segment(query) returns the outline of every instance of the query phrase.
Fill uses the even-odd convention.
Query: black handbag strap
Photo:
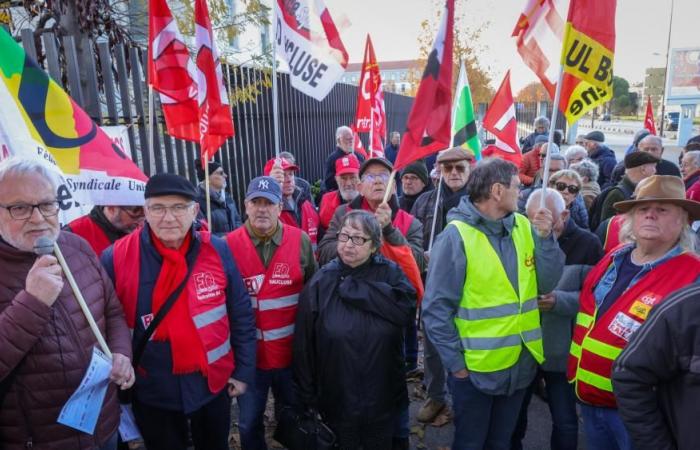
[[[134,369],[138,367],[141,358],[148,342],[158,326],[164,319],[167,314],[171,309],[185,287],[195,264],[195,260],[199,252],[200,246],[198,242],[194,242],[194,247],[187,261],[188,270],[186,276],[182,281],[166,300],[157,313],[134,348],[132,363]]]

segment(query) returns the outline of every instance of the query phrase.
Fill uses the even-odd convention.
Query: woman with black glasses
[[[364,210],[352,210],[343,218],[337,237],[337,257],[320,269],[302,291],[297,315],[293,356],[294,377],[300,399],[306,407],[317,410],[335,433],[341,449],[392,449],[395,423],[399,414],[406,408],[408,401],[405,379],[403,349],[403,330],[411,320],[416,292],[397,265],[381,256],[378,251],[381,244],[381,228],[374,215]],[[400,448],[409,448],[407,440],[398,444]]]
[[[581,228],[588,229],[589,218],[584,199],[580,194],[582,188],[583,182],[580,175],[576,172],[569,169],[565,169],[557,172],[551,175],[548,183],[548,187],[555,189],[561,194],[564,199],[567,208],[570,212],[572,220]]]

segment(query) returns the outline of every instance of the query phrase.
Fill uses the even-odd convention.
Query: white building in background
[[[417,88],[417,84],[420,80],[421,74],[420,62],[417,60],[403,60],[399,61],[379,61],[378,64],[382,80],[382,89],[386,92],[393,92],[407,95]],[[363,63],[352,63],[348,65],[345,73],[340,81],[345,83],[358,85]]]

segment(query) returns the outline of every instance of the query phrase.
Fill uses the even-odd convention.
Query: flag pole
[[[149,120],[148,125],[149,141],[149,146],[148,151],[152,152],[153,158],[157,157],[154,147],[154,115],[155,111],[154,104],[154,99],[153,86],[149,84],[148,109],[148,118]],[[151,168],[147,168],[149,172]],[[151,160],[149,157],[149,161]]]
[[[555,91],[555,96],[553,102],[552,118],[551,119],[547,144],[547,148],[542,180],[543,180],[543,192],[540,198],[540,209],[545,208],[545,194],[549,179],[552,143],[558,115],[559,105],[561,94],[561,89],[564,71],[562,65],[560,65],[558,80]]]
[[[436,197],[430,235],[428,248],[428,252],[430,252],[432,248],[434,238],[438,208],[441,197],[443,175],[441,170],[440,174],[438,187]]]
[[[205,177],[205,191],[207,214],[206,213],[209,231],[213,232],[212,224],[211,219],[211,203],[210,199],[209,172],[209,162],[208,153],[201,158],[204,167]]]
[[[278,86],[276,62],[277,40],[278,39],[275,32],[272,49],[272,93],[273,115],[274,138],[275,152],[275,157],[279,160],[280,146],[279,117],[278,96]],[[277,31],[276,21],[278,20],[277,15],[277,8],[276,4],[273,8],[273,23],[275,24],[275,28]]]

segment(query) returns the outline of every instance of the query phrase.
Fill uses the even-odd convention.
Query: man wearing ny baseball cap
[[[305,197],[301,189],[296,186],[295,174],[299,171],[299,167],[283,157],[269,159],[264,168],[264,175],[274,178],[280,185],[282,189],[282,211],[279,219],[284,223],[288,225],[300,228],[308,234],[315,249],[318,239],[319,217],[314,205]]]
[[[283,196],[282,188],[274,178],[267,176],[254,178],[249,185],[245,196],[246,223],[227,236],[226,240],[252,301],[258,329],[258,346],[255,381],[247,392],[238,398],[240,413],[238,422],[242,449],[266,449],[263,419],[269,389],[273,391],[276,405],[293,404],[292,378],[290,366],[292,357],[292,341],[299,294],[308,280],[313,276],[317,268],[309,236],[298,227],[287,225],[281,220]]]
[[[338,206],[349,202],[359,195],[358,186],[360,181],[359,177],[360,163],[355,154],[348,154],[337,159],[335,163],[335,179],[338,186],[338,190],[333,190],[324,194],[321,200],[319,210],[320,222],[319,241],[320,241],[332,218]]]

